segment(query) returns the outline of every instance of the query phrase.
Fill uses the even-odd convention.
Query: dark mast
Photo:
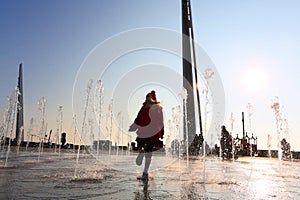
[[[24,141],[24,122],[23,113],[24,109],[23,102],[23,77],[22,68],[22,64],[19,64],[19,72],[18,83],[18,87],[17,85],[19,92],[18,97],[17,112],[16,129],[16,136],[15,140],[18,141]]]
[[[186,109],[186,113],[184,109],[184,118],[187,117],[187,127],[184,120],[184,139],[186,142],[186,133],[188,133],[188,143],[191,144],[196,134],[195,106],[194,101],[194,94],[195,90],[194,87],[197,83],[197,75],[196,64],[195,51],[193,29],[192,20],[191,7],[190,0],[182,0],[182,45],[183,67],[183,87],[187,90]],[[197,88],[196,89],[197,98],[200,129],[200,133],[201,137],[203,136],[202,129],[202,125],[200,107],[200,101],[199,92]],[[195,84],[194,84],[194,77],[195,75]],[[193,62],[194,66],[190,63]],[[194,70],[194,76],[193,74]]]

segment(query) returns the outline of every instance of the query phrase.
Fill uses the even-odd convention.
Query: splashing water
[[[87,84],[86,91],[86,98],[84,110],[82,126],[82,130],[80,134],[80,136],[79,138],[81,142],[84,141],[83,138],[84,135],[85,137],[85,133],[86,119],[87,111],[89,103],[90,93],[93,81],[94,80],[90,79]],[[77,176],[77,171],[79,159],[80,153],[80,144],[79,142],[78,149],[76,159],[76,163],[74,173],[74,177],[76,180]]]
[[[21,142],[21,137],[19,137],[17,143],[17,153],[19,153],[20,146]],[[23,133],[24,132],[24,128],[22,125],[20,128],[20,133]]]
[[[121,129],[122,130],[121,128],[122,114],[121,112],[118,112],[117,116],[118,122],[118,128],[117,141],[117,157],[119,155],[119,151],[118,150],[119,150],[118,146],[120,145]]]
[[[3,139],[3,145],[1,148],[2,142],[0,143],[1,155],[2,156],[4,155],[6,143],[6,138],[8,134],[10,126],[11,120],[12,119],[13,119],[11,115],[12,113],[11,114],[13,104],[12,101],[12,96],[8,96],[7,98],[8,104],[7,110],[6,108],[3,115],[3,122],[4,122],[2,126],[1,127],[2,134],[1,136]]]
[[[172,113],[173,128],[174,132],[174,140],[175,140],[179,141],[178,146],[178,152],[177,156],[179,157],[181,153],[181,149],[180,140],[181,142],[180,127],[181,112],[181,108],[179,104],[177,107],[175,107]],[[175,150],[176,148],[174,148],[174,144],[175,146],[176,144],[176,142],[174,142],[173,147]]]
[[[45,111],[46,101],[45,97],[42,97],[39,101],[38,103],[39,107],[40,108],[38,108],[41,113],[41,126],[40,130],[39,139],[40,140],[38,152],[39,152],[38,161],[40,160],[40,157],[43,150],[43,139],[46,131],[45,128]]]
[[[248,123],[248,127],[249,133],[250,135],[252,132],[252,136],[253,134],[251,128],[251,118],[253,114],[253,107],[251,103],[248,103],[246,107],[247,107],[248,115],[248,121],[249,119]],[[250,155],[252,158],[253,154],[253,151],[251,141],[250,143]]]
[[[270,159],[271,157],[271,140],[272,138],[270,134],[269,133],[267,137],[267,141],[268,153]]]
[[[34,121],[34,118],[31,118],[29,127],[27,131],[27,139],[28,137],[26,145],[26,152],[28,150],[29,142],[30,134],[32,133]]]
[[[86,124],[87,112],[89,104],[90,94],[91,89],[93,81],[93,80],[90,79],[87,84],[86,93],[86,97],[84,111],[83,115],[82,128],[81,135],[82,139],[86,137],[86,131],[85,133]]]
[[[206,163],[205,162],[206,158],[206,154],[207,128],[207,122],[208,106],[210,102],[209,87],[209,80],[213,77],[214,73],[214,72],[211,68],[207,68],[204,73],[204,87],[202,91],[205,95],[204,113],[204,124],[203,129],[204,139],[202,144],[203,152],[203,179],[205,183],[206,177],[206,171],[205,173],[206,166],[205,168]],[[197,113],[200,115],[201,115],[201,113]]]
[[[284,122],[284,129],[285,139],[286,137],[289,142],[290,139],[289,134],[288,121],[285,117]],[[286,156],[292,161],[293,161],[293,157],[290,146],[288,146],[288,150],[287,148],[285,153],[289,155]]]
[[[278,153],[278,158],[281,164],[282,159],[292,159],[292,157],[290,149],[290,144],[287,140],[289,139],[288,128],[288,122],[287,120],[283,115],[282,107],[279,102],[279,98],[277,97],[275,97],[275,99],[271,107],[274,110],[276,121],[277,141]]]
[[[15,94],[12,102],[12,98],[8,99],[10,100],[10,107],[11,110],[9,110],[9,119],[11,127],[8,126],[7,128],[8,131],[10,127],[10,133],[8,134],[9,138],[9,142],[7,148],[5,163],[5,167],[7,166],[9,154],[10,152],[12,134],[16,115],[16,111],[18,104],[18,99],[19,91],[18,86],[15,90]]]
[[[113,125],[113,100],[112,98],[108,107],[108,112],[110,113],[108,113],[110,121],[109,137],[110,138],[109,147],[109,157],[111,154],[111,150],[112,146],[111,145],[112,141]]]
[[[186,132],[185,130],[186,138],[185,144],[186,148],[187,163],[186,163],[188,167],[189,163],[189,147],[188,149],[189,145],[188,142],[189,140],[188,133],[187,129],[188,131],[188,125],[187,127],[188,122],[187,118],[187,114],[186,114],[184,119],[185,125],[184,130],[185,128]],[[184,88],[183,88],[180,94],[179,94],[183,100],[183,105],[184,113],[187,113],[187,100],[186,102],[188,95],[187,90]]]
[[[57,140],[57,144],[59,144],[59,154],[58,154],[60,158],[61,150],[61,143],[59,139],[60,137],[61,132],[62,133],[63,117],[63,107],[61,106],[60,105],[58,109],[57,122],[57,131],[56,136]],[[56,146],[58,145],[55,145],[55,153],[56,151]]]
[[[235,148],[235,144],[233,136],[233,132],[234,122],[235,120],[232,112],[231,111],[230,119],[229,119],[231,127],[232,142],[232,155],[234,155]]]
[[[98,97],[99,101],[97,107],[95,104],[95,111],[98,112],[98,132],[97,149],[97,157],[99,157],[100,140],[101,126],[102,109],[103,101],[103,93],[104,89],[103,84],[101,80],[98,80],[97,87],[96,86],[97,91],[96,89],[96,94],[98,94]]]
[[[90,132],[89,130],[89,134],[90,133],[88,140],[89,138],[88,144],[92,144],[94,140],[94,123],[93,119],[89,119],[88,121],[89,127]]]
[[[203,156],[206,156],[206,149],[207,131],[207,122],[208,106],[210,102],[209,87],[209,80],[213,77],[214,73],[214,72],[211,68],[207,68],[204,73],[204,79],[205,79],[204,83],[204,87],[202,91],[205,95],[205,99],[204,112],[204,124],[203,128],[204,138],[202,146],[203,148]],[[200,112],[199,115],[201,114]]]
[[[275,97],[275,99],[271,107],[274,111],[275,112],[276,124],[277,140],[278,154],[278,158],[281,164],[282,158],[282,148],[281,144],[282,132],[282,121],[280,109],[279,98],[277,97]]]

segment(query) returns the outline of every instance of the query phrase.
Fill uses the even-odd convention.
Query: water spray
[[[87,109],[89,104],[90,90],[91,92],[92,83],[93,83],[92,79],[90,79],[87,84],[86,91],[86,98],[83,116],[82,126],[82,130],[79,137],[78,152],[77,150],[76,163],[74,173],[74,177],[76,180],[77,176],[77,171],[79,159],[80,151],[80,140],[82,143],[83,139],[83,135],[85,135],[84,133],[86,122]],[[76,121],[75,122],[76,124]],[[75,127],[76,129],[76,126]]]
[[[112,98],[108,107],[109,115],[110,123],[109,136],[110,140],[109,145],[109,155],[111,155],[111,149],[112,145],[111,147],[112,141],[113,125],[113,100]]]
[[[39,149],[38,152],[39,150],[38,162],[40,159],[40,157],[43,150],[43,140],[45,133],[45,111],[46,101],[45,97],[43,97],[39,100],[38,105],[39,105],[38,109],[41,113],[41,127],[39,133],[40,131],[39,137],[40,141],[39,145]]]
[[[98,93],[98,98],[99,100],[98,105],[97,105],[95,110],[98,111],[98,132],[97,149],[97,159],[99,156],[99,152],[101,133],[101,119],[102,115],[101,111],[102,113],[103,97],[103,93],[104,89],[103,84],[101,80],[98,80],[98,81],[97,85],[96,90],[97,88],[96,93]]]
[[[251,118],[253,114],[253,107],[251,103],[248,103],[246,107],[247,107],[248,115],[248,121],[249,119],[248,126],[249,134],[253,133],[252,132],[251,127]],[[250,148],[250,155],[252,158],[253,151],[251,141],[249,138]]]
[[[203,148],[203,155],[205,158],[206,154],[206,148],[207,130],[207,124],[208,104],[210,103],[209,94],[209,80],[213,77],[214,73],[212,69],[211,68],[207,68],[204,73],[204,77],[205,81],[204,82],[204,87],[202,91],[205,95],[204,115],[204,120],[205,118],[203,130],[204,134],[204,138],[202,146]],[[201,114],[200,112],[199,115]]]
[[[16,113],[16,111],[18,104],[18,97],[19,91],[18,86],[15,90],[15,94],[13,99],[14,100],[9,102],[14,104],[11,104],[9,112],[9,119],[11,127],[10,128],[10,132],[8,136],[9,136],[9,141],[6,154],[5,167],[7,166],[9,154],[10,152],[11,142],[12,138],[11,140],[14,125]],[[8,124],[8,129],[6,130],[9,130],[9,126]],[[9,99],[12,100],[12,98]]]
[[[281,139],[282,122],[282,120],[280,110],[279,98],[277,97],[275,97],[275,99],[272,105],[271,106],[271,107],[274,111],[276,120],[276,124],[277,138],[278,142],[277,144],[278,150],[278,158],[281,163],[282,159],[282,152]]]
[[[185,116],[184,121],[185,121],[185,125],[184,129],[187,131],[183,131],[186,133],[186,142],[185,140],[186,144],[185,144],[186,146],[186,150],[187,162],[187,166],[189,166],[189,145],[188,143],[189,139],[189,135],[187,129],[188,131],[188,123],[189,123],[187,118],[187,114],[183,115]],[[183,100],[183,107],[184,113],[187,113],[187,100],[188,94],[186,89],[184,88],[183,88],[180,94],[179,94]]]

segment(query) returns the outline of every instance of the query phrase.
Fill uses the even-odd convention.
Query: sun
[[[251,67],[243,71],[243,75],[241,76],[243,85],[248,91],[253,92],[257,92],[261,91],[266,88],[267,82],[267,76],[265,72],[262,68],[255,67]]]

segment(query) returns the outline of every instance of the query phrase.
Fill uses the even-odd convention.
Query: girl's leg
[[[149,168],[151,163],[152,153],[153,152],[147,152],[145,155],[145,162],[144,171],[142,172],[147,173],[148,173]]]

